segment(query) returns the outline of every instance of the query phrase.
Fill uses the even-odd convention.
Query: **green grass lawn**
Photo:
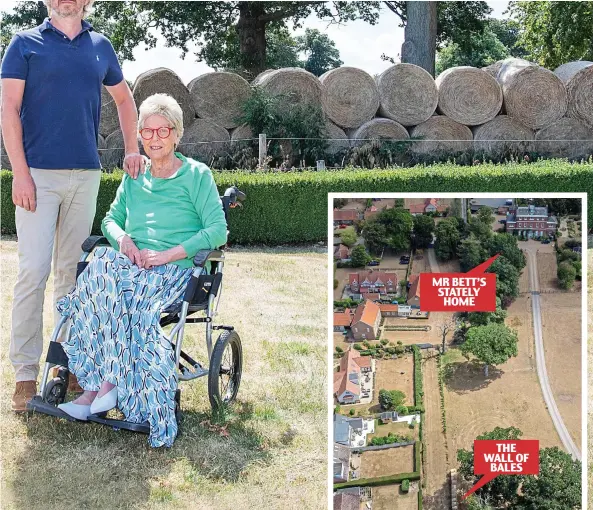
[[[244,371],[237,404],[229,415],[225,430],[212,423],[205,378],[181,384],[183,417],[180,435],[170,450],[157,450],[149,448],[146,436],[123,431],[118,432],[96,424],[73,423],[43,415],[15,415],[10,410],[10,400],[14,386],[14,376],[8,357],[12,292],[17,272],[17,242],[6,238],[1,242],[2,282],[2,343],[0,361],[4,375],[2,383],[1,478],[2,509],[45,509],[234,509],[272,508],[293,509],[318,509],[326,503],[327,451],[326,286],[309,284],[326,280],[326,253],[324,248],[250,249],[235,248],[228,251],[218,323],[233,324],[243,339]],[[205,336],[199,324],[187,325],[183,349],[205,362]],[[52,311],[49,305],[44,312],[44,337],[47,342],[52,329]],[[50,277],[46,293],[46,303],[51,303],[52,281]]]

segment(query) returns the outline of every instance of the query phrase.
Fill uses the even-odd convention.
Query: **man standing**
[[[90,10],[94,0],[45,0],[50,16],[40,26],[16,34],[7,48],[1,68],[2,90],[2,106],[1,119],[4,144],[12,166],[13,176],[12,198],[16,208],[15,216],[18,239],[19,272],[14,291],[10,356],[16,375],[16,388],[12,401],[13,411],[24,411],[28,400],[34,396],[43,346],[42,312],[46,282],[51,270],[52,254],[54,267],[54,303],[70,291],[75,283],[76,265],[81,253],[81,244],[90,233],[95,211],[101,171],[97,148],[101,101],[101,88],[104,84],[117,105],[120,123],[125,142],[124,168],[134,179],[144,168],[144,158],[139,154],[137,136],[137,111],[130,89],[125,81],[112,46],[107,38],[93,31],[92,25],[82,19]]]

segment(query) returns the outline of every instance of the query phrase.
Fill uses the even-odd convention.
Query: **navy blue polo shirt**
[[[27,162],[30,167],[45,169],[69,169],[76,168],[97,169],[101,168],[97,150],[101,105],[101,87],[117,85],[123,80],[123,75],[112,45],[106,37],[93,31],[92,26],[86,21],[82,21],[82,31],[72,40],[51,24],[47,18],[39,27],[16,33],[7,49],[1,66],[0,77],[26,80],[20,115],[23,129],[23,142]]]

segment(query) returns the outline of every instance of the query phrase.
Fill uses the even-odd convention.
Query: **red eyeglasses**
[[[158,137],[162,139],[166,138],[170,136],[171,131],[175,129],[174,127],[161,127],[156,129],[148,128],[144,128],[139,131],[142,138],[146,140],[151,140],[153,137],[155,132],[157,133]]]

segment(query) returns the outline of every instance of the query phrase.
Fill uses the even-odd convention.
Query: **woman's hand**
[[[119,241],[120,252],[129,258],[131,262],[140,267],[143,267],[142,262],[141,253],[132,240],[128,235],[124,235]]]
[[[169,250],[160,252],[153,250],[148,249],[144,249],[139,252],[139,256],[141,261],[140,266],[146,269],[150,269],[152,267],[164,265],[170,262],[168,251]]]

